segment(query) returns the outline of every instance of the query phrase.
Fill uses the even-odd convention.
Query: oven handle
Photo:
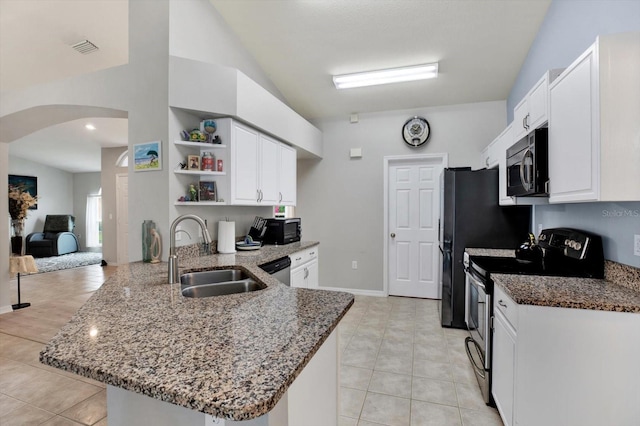
[[[474,273],[472,268],[468,268],[464,270],[468,276],[472,282],[473,280],[473,284],[481,288],[485,293],[486,295],[486,287],[484,283],[476,277]]]
[[[475,359],[471,354],[469,347],[469,343],[472,342],[477,353],[480,358],[482,363],[484,364],[484,360],[482,355],[478,348],[478,344],[470,336],[465,339],[465,348],[469,359],[470,359],[473,366],[479,376],[483,379],[485,379],[485,372],[484,368],[481,368],[476,364]]]

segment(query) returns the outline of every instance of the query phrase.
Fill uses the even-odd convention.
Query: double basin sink
[[[180,276],[181,287],[182,295],[186,297],[198,298],[233,294],[257,291],[266,288],[266,285],[259,283],[244,271],[239,269],[220,269],[186,273]]]

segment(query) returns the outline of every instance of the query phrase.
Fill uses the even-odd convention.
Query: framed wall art
[[[8,177],[8,183],[9,187],[17,187],[24,191],[28,193],[35,198],[38,194],[37,185],[37,177],[33,176],[13,175],[9,174]],[[37,210],[37,203],[29,207],[30,210]]]
[[[151,142],[143,143],[133,145],[134,151],[134,166],[133,164],[134,171],[149,171],[162,170],[161,141],[155,141]]]

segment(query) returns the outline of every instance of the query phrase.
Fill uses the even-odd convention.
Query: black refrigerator
[[[477,248],[502,248],[515,249],[526,240],[531,227],[531,206],[500,206],[498,196],[498,169],[485,169],[473,171],[469,168],[450,168],[444,170],[441,182],[441,208],[439,242],[442,259],[442,298],[440,306],[441,322],[443,327],[465,328],[465,274],[463,262],[464,247]]]

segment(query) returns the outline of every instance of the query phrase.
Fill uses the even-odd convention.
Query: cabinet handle
[[[283,199],[282,195],[281,191],[280,193],[279,191],[279,203],[283,202],[282,201],[282,197]]]
[[[488,166],[490,162],[490,160],[488,156],[485,161],[485,165]]]
[[[523,117],[522,121],[522,125],[524,129],[527,129],[526,122],[526,117],[527,116]]]
[[[298,257],[294,260],[299,261],[303,258],[302,257]]]
[[[315,252],[311,252],[309,253],[310,255],[311,256],[315,255]]]
[[[305,279],[308,278],[309,273],[307,268],[305,267],[304,271],[305,271],[304,279],[305,277]]]
[[[256,195],[257,193],[256,200],[258,203],[260,200],[260,190],[257,190]]]
[[[501,300],[499,300],[498,303],[500,306],[506,309],[508,306]]]
[[[528,129],[530,128],[529,121],[530,114],[528,113],[525,117],[526,128]]]

